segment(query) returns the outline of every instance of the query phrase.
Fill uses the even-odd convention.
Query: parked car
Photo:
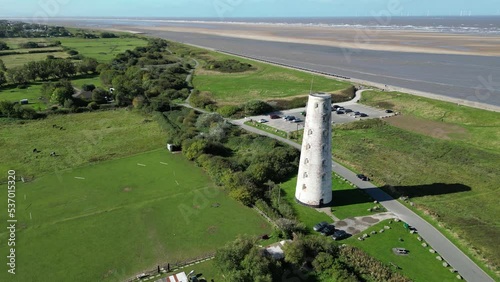
[[[335,232],[335,227],[332,225],[327,225],[327,226],[323,228],[320,232],[323,236],[327,236],[330,235]]]
[[[321,222],[317,224],[313,227],[314,232],[315,231],[320,232],[321,230],[327,226],[328,226],[328,223],[326,222]]]
[[[345,113],[351,113],[354,111],[350,109],[345,109],[345,111],[344,109]]]
[[[345,114],[345,112],[341,110],[337,110],[336,113],[336,114],[340,115],[341,114]]]
[[[332,109],[335,110],[341,106],[336,105],[332,105]]]
[[[368,114],[362,113],[361,112],[360,117],[368,117]]]
[[[294,123],[299,123],[303,121],[299,118],[295,118],[297,119],[290,121]]]
[[[387,113],[393,113],[393,110],[388,109],[384,111]]]
[[[294,116],[290,116],[285,120],[292,121],[296,120],[296,117]]]
[[[357,174],[357,177],[362,180],[365,181],[369,181],[369,179],[366,175],[362,174]]]
[[[362,114],[358,111],[354,112],[355,115],[359,115]]]
[[[260,123],[267,123],[268,121],[264,119],[260,119],[259,122]]]
[[[278,119],[281,117],[279,115],[273,114],[269,116],[271,117],[269,118],[274,119]]]
[[[332,239],[336,241],[344,239],[350,236],[346,231],[342,230],[339,230],[335,231],[331,237],[332,237]]]
[[[305,117],[306,115],[306,111],[304,111],[300,113],[301,115]]]

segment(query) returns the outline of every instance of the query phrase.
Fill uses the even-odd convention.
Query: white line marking
[[[32,213],[30,211],[30,220],[32,220]]]
[[[83,177],[75,177],[75,179],[85,180],[85,178]]]
[[[178,181],[177,180],[175,181],[178,186],[180,185]]]
[[[147,165],[143,164],[137,163],[138,166],[141,166],[145,167]]]
[[[167,165],[168,165],[168,163],[160,162],[160,164]]]

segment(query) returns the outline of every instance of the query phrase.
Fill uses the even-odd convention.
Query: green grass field
[[[147,45],[147,41],[140,38],[105,38],[94,39],[72,38],[58,38],[62,43],[63,46],[73,49],[77,51],[84,56],[94,58],[101,62],[108,62],[115,58],[116,55],[127,50],[132,50],[138,47]]]
[[[369,215],[375,214],[372,212],[368,211],[368,209],[373,208],[375,205],[372,198],[367,194],[363,191],[357,188],[353,187],[348,183],[344,181],[338,176],[334,175],[332,179],[333,187],[333,198],[332,213],[338,218],[342,220],[348,218]]]
[[[401,268],[399,271],[416,282],[423,281],[438,281],[443,282],[450,281],[457,281],[456,273],[450,272],[451,267],[443,268],[442,261],[436,260],[437,253],[434,254],[429,252],[429,247],[423,247],[421,242],[417,240],[418,234],[411,234],[403,226],[403,222],[394,222],[391,224],[386,220],[370,228],[362,233],[370,234],[371,231],[378,231],[384,228],[384,226],[389,226],[392,228],[381,233],[375,234],[363,241],[356,240],[360,235],[354,236],[342,242],[361,248],[370,255],[389,266],[391,262]],[[392,248],[406,248],[410,253],[406,256],[402,256],[394,254]],[[392,270],[397,270],[393,266]],[[402,243],[399,238],[403,239]]]
[[[29,183],[17,183],[17,216],[19,229],[17,239],[18,274],[14,277],[8,276],[5,264],[1,268],[0,281],[121,281],[140,272],[154,268],[157,264],[191,259],[212,252],[240,234],[262,234],[271,232],[269,225],[252,210],[227,197],[219,188],[215,187],[207,176],[181,155],[174,155],[163,149],[133,156],[51,174]],[[3,242],[8,234],[3,230],[0,237]],[[1,253],[7,253],[7,246],[0,246]],[[6,210],[6,203],[1,205]]]
[[[38,98],[41,96],[41,92],[42,82],[31,83],[26,89],[20,89],[16,87],[5,87],[0,89],[0,100],[14,101],[18,101],[22,99],[28,99],[30,105],[37,110],[43,110],[47,108],[47,105],[41,100]],[[86,76],[84,77],[80,76],[76,78],[70,79],[74,87],[81,89],[83,84],[93,84],[97,87],[101,87],[102,85],[100,80],[98,76]]]
[[[322,213],[313,208],[308,207],[300,205],[301,204],[296,203],[295,198],[295,192],[297,180],[296,176],[288,181],[281,184],[280,183],[280,187],[286,192],[281,196],[292,204],[297,215],[298,220],[299,220],[305,224],[309,230],[312,230],[312,227],[318,223],[324,221],[332,223],[334,220],[324,213]]]
[[[143,123],[151,117],[122,109],[118,110],[66,115],[54,115],[39,121],[8,122],[0,123],[0,153],[2,157],[0,164],[0,171],[6,171],[12,169],[18,170],[18,175],[26,177],[36,177],[59,170],[78,167],[87,164],[126,156],[163,147],[165,146],[165,135],[155,122]],[[53,150],[60,156],[54,158],[49,156]],[[51,127],[55,124],[62,127],[66,130],[61,130]],[[6,180],[6,175],[0,175],[0,181]],[[34,148],[42,152],[37,154],[32,152]]]
[[[350,87],[350,83],[339,81],[321,76],[280,67],[240,58],[235,58],[242,62],[249,63],[257,69],[255,70],[242,73],[223,73],[204,70],[202,67],[207,59],[227,59],[236,57],[217,53],[211,51],[209,56],[195,56],[200,62],[201,66],[196,71],[193,81],[194,86],[201,91],[207,91],[211,93],[216,101],[221,104],[240,104],[246,101],[256,99],[266,100],[287,98],[295,96],[308,95],[310,91],[312,78],[314,80],[313,91],[332,92],[332,93],[343,90]]]
[[[363,96],[364,103],[380,106],[384,108],[391,107],[403,113],[402,117],[392,120],[388,119],[387,123],[364,129],[334,129],[334,154],[344,163],[356,170],[371,176],[378,185],[391,185],[404,194],[411,196],[418,209],[434,219],[433,224],[442,226],[455,235],[451,237],[465,253],[473,254],[476,261],[482,260],[481,266],[487,265],[496,272],[500,263],[500,254],[494,249],[499,243],[500,228],[497,216],[500,212],[496,199],[500,190],[500,147],[498,143],[500,120],[497,113],[479,110],[399,93],[379,93],[373,92]],[[398,119],[407,123],[397,123]]]
[[[27,63],[33,61],[39,61],[44,60],[46,59],[48,55],[52,55],[57,58],[66,58],[70,56],[65,52],[52,52],[50,53],[35,53],[27,54],[29,53],[22,54],[8,55],[4,56],[0,56],[0,59],[2,59],[7,68],[11,68],[15,67],[22,66]]]

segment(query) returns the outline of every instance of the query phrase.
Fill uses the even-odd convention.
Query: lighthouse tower
[[[308,101],[299,168],[295,197],[298,203],[308,206],[315,207],[326,206],[332,202],[332,173],[331,132],[331,96],[328,94],[311,94]]]

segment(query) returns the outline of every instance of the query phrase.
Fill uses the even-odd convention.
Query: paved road
[[[441,233],[437,229],[401,203],[371,183],[360,180],[355,173],[351,171],[337,162],[333,162],[333,171],[339,175],[345,178],[362,189],[373,198],[381,203],[386,209],[399,217],[399,218],[417,229],[420,236],[431,246],[436,250],[438,254],[446,260],[465,280],[473,282],[495,281],[490,277],[469,258]],[[247,131],[273,138],[300,150],[302,146],[292,141],[263,131],[256,128],[245,125],[240,121],[233,121],[233,123],[240,126]]]
[[[345,178],[367,193],[374,199],[378,201],[389,211],[393,213],[402,220],[418,230],[419,235],[446,261],[467,281],[476,282],[483,282],[494,281],[491,277],[474,263],[474,262],[433,226],[401,203],[393,198],[382,190],[369,182],[360,180],[355,173],[335,161],[333,163],[333,171],[339,175]],[[244,120],[232,120],[230,122],[241,127],[247,131],[272,138],[301,150],[301,145],[290,140],[275,135],[244,124]],[[356,97],[359,98],[363,90],[356,92]],[[349,105],[353,102],[346,102],[345,105]],[[202,110],[196,109],[202,112],[207,112]]]

